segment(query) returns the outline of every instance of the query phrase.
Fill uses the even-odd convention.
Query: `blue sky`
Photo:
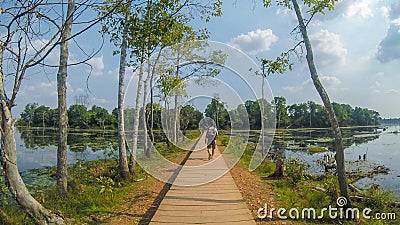
[[[400,98],[400,76],[399,72],[400,58],[400,4],[389,0],[343,0],[336,4],[336,9],[324,15],[317,15],[309,25],[309,33],[314,49],[316,62],[322,81],[327,89],[332,101],[370,108],[379,111],[383,117],[400,117],[400,104],[397,104]],[[265,9],[260,1],[223,1],[223,16],[219,18],[213,18],[209,23],[195,22],[194,26],[199,28],[206,27],[211,33],[210,40],[231,44],[246,53],[255,60],[259,58],[274,58],[296,44],[298,36],[289,34],[297,23],[293,13],[283,8],[273,7]],[[88,84],[90,89],[90,102],[111,110],[117,105],[118,75],[119,56],[113,56],[111,52],[115,49],[106,38],[104,46],[100,53],[88,63],[93,67]],[[267,78],[275,96],[283,96],[287,99],[289,104],[303,102],[311,100],[321,103],[320,99],[311,82],[304,55],[299,59],[293,57],[294,70],[283,75],[273,75]],[[17,99],[18,106],[14,108],[14,114],[17,118],[26,103],[35,102],[53,107],[57,105],[56,80],[56,69],[45,69],[46,73],[41,70],[31,71],[31,75],[24,82],[20,93]],[[74,96],[87,92],[86,83],[90,68],[87,64],[69,68],[68,85],[68,104],[74,104]],[[99,47],[102,41],[96,29],[93,29],[76,40],[82,48],[89,52]],[[71,43],[71,51],[70,62],[84,57],[77,47],[75,43]],[[46,60],[56,63],[58,59],[57,51]]]

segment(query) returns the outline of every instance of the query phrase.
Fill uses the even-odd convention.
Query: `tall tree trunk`
[[[150,121],[151,119],[150,126],[150,135],[152,143],[154,143],[155,139],[154,138],[154,130],[153,132],[154,124],[154,93],[153,88],[154,76],[156,72],[156,67],[159,60],[161,56],[162,51],[164,47],[161,47],[161,48],[158,53],[157,57],[153,65],[151,74],[150,83]]]
[[[146,104],[147,90],[149,81],[151,78],[151,65],[150,56],[148,56],[147,63],[148,70],[147,72],[147,76],[144,82],[143,88],[143,92],[142,115],[143,131],[144,139],[143,137],[144,145],[144,152],[146,157],[150,158],[150,152],[151,146],[149,149],[147,139],[148,131],[147,127]]]
[[[61,196],[65,197],[67,193],[67,139],[68,119],[66,101],[66,91],[67,87],[66,84],[67,74],[68,54],[69,56],[68,47],[68,40],[71,35],[71,30],[73,18],[73,13],[75,9],[75,4],[74,0],[69,0],[68,5],[65,26],[61,33],[60,56],[60,63],[57,75],[58,103],[59,130],[58,131],[59,138],[58,142],[57,157],[57,191]]]
[[[266,155],[265,154],[265,123],[264,119],[265,115],[265,107],[264,103],[265,97],[264,89],[265,85],[265,78],[262,74],[262,98],[260,107],[261,109],[261,128],[262,146],[262,156]]]
[[[174,112],[173,131],[173,140],[174,144],[177,144],[178,139],[178,135],[179,127],[178,129],[179,123],[179,115],[178,98],[178,94],[175,94],[174,99]],[[180,87],[176,87],[174,88],[178,88]]]
[[[118,107],[118,138],[119,160],[119,168],[121,177],[126,178],[129,176],[129,171],[127,155],[126,150],[126,145],[124,123],[124,83],[126,67],[127,45],[127,36],[129,23],[128,22],[130,15],[131,0],[128,4],[129,8],[125,16],[125,22],[122,37],[121,51],[120,56],[119,76]]]
[[[304,43],[306,48],[307,54],[306,58],[313,83],[323,102],[329,118],[334,135],[335,141],[334,147],[336,152],[336,156],[337,172],[340,191],[341,196],[345,197],[348,201],[348,206],[350,206],[350,201],[347,188],[347,184],[345,172],[344,157],[344,150],[341,131],[332,105],[328,95],[318,77],[318,73],[314,61],[313,57],[313,52],[311,43],[307,33],[307,29],[299,6],[296,0],[292,0],[293,5],[296,13]]]
[[[142,81],[144,70],[144,63],[143,56],[141,62],[141,63],[138,76],[139,75],[137,91],[136,96],[135,108],[134,112],[135,114],[133,118],[134,119],[133,124],[133,136],[132,141],[133,139],[133,144],[130,156],[129,168],[129,172],[133,175],[135,171],[134,171],[136,163],[136,158],[138,142],[139,125],[140,109],[140,100],[142,89],[143,79]],[[141,55],[144,55],[144,51],[142,52],[143,54]]]
[[[63,218],[58,215],[52,213],[44,207],[32,197],[25,185],[19,173],[17,163],[17,155],[14,128],[14,123],[9,106],[8,106],[5,93],[3,67],[2,68],[4,46],[0,46],[0,92],[1,122],[1,146],[0,150],[1,158],[1,163],[6,184],[10,192],[18,203],[25,211],[28,215],[34,219],[36,224],[64,224]]]
[[[178,128],[179,120],[179,115],[178,98],[179,93],[178,93],[180,88],[179,86],[175,86],[174,89],[175,89],[174,98],[174,107],[173,114],[174,112],[173,118],[173,122],[172,120],[173,125],[172,129],[173,133],[173,143],[176,144],[178,139],[177,134],[178,136],[179,126]],[[180,63],[181,59],[180,60],[181,53],[180,55],[180,50],[178,47],[177,57],[176,68],[176,75],[175,73],[176,78],[179,78],[180,67]]]

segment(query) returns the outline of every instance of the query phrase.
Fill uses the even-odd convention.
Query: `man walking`
[[[206,135],[205,142],[207,145],[208,158],[209,160],[213,157],[216,146],[216,137],[218,134],[217,128],[215,128],[212,124],[206,131]],[[212,149],[212,151],[210,154],[210,149]]]

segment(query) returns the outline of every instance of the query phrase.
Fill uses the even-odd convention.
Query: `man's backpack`
[[[210,137],[215,137],[216,135],[216,129],[213,127],[209,127],[211,128],[208,128],[207,132],[207,136]]]

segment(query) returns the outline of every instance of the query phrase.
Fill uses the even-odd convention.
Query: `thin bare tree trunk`
[[[142,81],[144,71],[143,58],[142,58],[138,76],[139,76],[137,91],[136,96],[135,108],[134,112],[135,114],[133,118],[134,118],[133,125],[133,144],[131,152],[129,166],[129,170],[131,174],[134,174],[135,171],[134,171],[136,163],[136,158],[138,142],[139,125],[140,109],[140,100],[142,89],[143,79]]]
[[[262,98],[260,107],[261,109],[261,126],[262,144],[262,156],[266,155],[265,154],[265,125],[264,116],[265,118],[264,112],[265,114],[264,105],[264,100],[265,96],[264,92],[265,80],[264,76],[262,74]]]
[[[128,22],[126,22],[124,25],[121,48],[120,60],[119,75],[119,80],[118,103],[118,137],[119,159],[119,168],[121,177],[126,178],[129,176],[129,171],[127,155],[126,150],[126,145],[124,123],[124,83],[126,67],[127,45]],[[125,16],[125,21],[129,21],[128,20],[130,15],[130,8]],[[131,1],[129,3],[129,9],[131,5]]]
[[[178,135],[179,127],[178,129],[179,121],[179,113],[178,100],[178,96],[179,95],[175,94],[174,99],[174,112],[173,131],[173,142],[176,144],[178,140]],[[174,87],[177,88],[179,87]]]
[[[17,163],[17,155],[14,128],[14,123],[9,106],[8,106],[5,93],[3,67],[2,68],[4,46],[0,45],[0,93],[1,123],[1,146],[0,150],[1,158],[1,163],[6,184],[10,192],[18,203],[25,211],[28,215],[34,219],[36,224],[64,224],[64,219],[60,216],[52,213],[44,207],[32,197],[25,185],[19,173]]]
[[[350,206],[350,201],[347,188],[347,184],[345,172],[344,157],[344,150],[341,131],[332,105],[328,95],[318,77],[318,73],[314,61],[313,57],[313,52],[311,43],[307,33],[307,29],[302,16],[300,8],[296,0],[292,0],[293,5],[296,13],[302,35],[305,45],[307,53],[307,61],[313,83],[323,102],[328,115],[335,138],[335,142],[334,146],[336,153],[336,159],[338,179],[340,191],[341,196],[345,197],[348,201],[348,206]]]
[[[67,193],[67,140],[68,118],[66,102],[66,91],[67,87],[66,84],[67,74],[68,54],[69,56],[68,47],[68,40],[71,35],[71,30],[73,18],[73,13],[75,9],[75,4],[74,0],[69,0],[68,5],[65,26],[61,34],[60,55],[60,63],[57,75],[58,103],[59,130],[58,131],[59,136],[57,154],[57,191],[61,196],[65,197]]]
[[[144,144],[144,150],[145,156],[149,158],[150,156],[150,149],[148,146],[147,138],[148,132],[147,128],[146,105],[147,90],[149,81],[151,78],[151,66],[150,55],[147,60],[148,69],[147,74],[147,76],[144,82],[143,88],[143,92],[142,115],[143,131],[144,139],[143,138]]]

